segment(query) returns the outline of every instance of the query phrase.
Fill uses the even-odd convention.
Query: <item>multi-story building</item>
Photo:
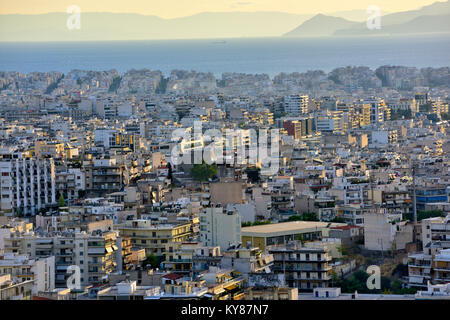
[[[172,242],[167,244],[166,243],[165,259],[162,263],[163,269],[169,271],[179,273],[188,273],[192,272],[193,268],[193,257],[196,251],[202,245],[197,242],[184,242],[178,243]]]
[[[200,241],[206,246],[219,246],[223,250],[227,249],[232,244],[238,244],[241,240],[241,217],[236,210],[230,211],[226,211],[226,209],[220,205],[212,205],[201,210],[199,214],[200,222]]]
[[[337,215],[341,218],[345,220],[345,222],[351,225],[358,226],[363,226],[364,224],[364,211],[365,209],[360,205],[362,204],[356,204],[352,205],[343,205],[338,207],[337,210]]]
[[[33,293],[35,294],[39,292],[53,291],[55,287],[55,257],[53,256],[42,258],[31,259],[26,255],[22,255],[11,253],[0,255],[0,274],[11,274],[12,280],[20,282],[32,280],[34,281]]]
[[[273,272],[278,273],[285,274],[285,280],[288,287],[298,288],[299,291],[311,291],[315,288],[319,288],[328,287],[331,280],[332,268],[330,264],[332,258],[329,256],[327,248],[308,248],[302,247],[298,242],[293,242],[280,247],[274,247],[269,249],[269,253],[273,255],[274,259],[274,263]]]
[[[359,124],[360,127],[369,126],[371,123],[371,104],[367,103],[360,106],[359,115],[360,115]]]
[[[47,159],[29,158],[25,157],[20,154],[3,154],[1,158],[0,165],[1,178],[0,182],[1,186],[0,190],[1,202],[0,201],[1,210],[8,212],[13,212],[27,216],[35,215],[39,210],[56,204],[55,168],[53,159]]]
[[[131,265],[133,264],[132,259],[132,249],[131,238],[124,236],[122,237],[118,237],[117,240],[117,247],[120,249],[116,251],[116,254],[117,270],[122,271],[131,269]]]
[[[141,220],[130,220],[117,226],[121,236],[129,237],[134,248],[136,247],[145,249],[147,255],[153,254],[162,258],[163,259],[166,252],[166,246],[170,243],[177,243],[186,242],[193,239],[193,222],[184,222],[177,224],[159,223],[149,220],[139,219]]]
[[[416,187],[416,196],[417,210],[427,210],[427,204],[437,203],[442,202],[448,202],[448,195],[446,190],[446,186],[434,185],[436,186],[432,186]]]
[[[63,196],[64,199],[70,201],[79,197],[78,190],[85,190],[84,181],[84,173],[79,169],[69,169],[66,171],[60,172],[56,172],[55,176],[56,192]]]
[[[296,94],[298,95],[291,95],[284,97],[284,112],[287,113],[291,116],[297,116],[301,115],[306,114],[308,113],[308,109],[309,99],[308,95],[300,95]]]
[[[368,198],[371,199],[373,194],[374,203],[378,204],[387,209],[388,212],[400,212],[403,214],[409,214],[412,210],[412,202],[411,195],[409,190],[383,190],[375,189],[368,192]]]
[[[450,249],[450,214],[445,217],[439,217],[424,219],[421,221],[422,227],[422,244],[424,248],[433,242],[439,242],[442,248],[446,249]]]
[[[386,209],[380,209],[369,211],[364,213],[364,246],[366,250],[381,251],[390,251],[405,250],[408,243],[413,243],[414,225],[406,221],[402,221],[402,213],[393,213],[391,214],[387,213]]]
[[[18,280],[15,281],[12,279],[10,274],[0,275],[0,300],[32,300],[32,293],[34,282],[33,280],[18,281]]]
[[[437,284],[445,284],[450,282],[450,249],[442,249],[438,244],[432,244],[425,247],[423,252],[419,253],[415,253],[408,256],[408,287],[427,288],[428,283]]]
[[[242,248],[237,248],[229,249],[223,252],[223,257],[221,263],[221,267],[227,269],[231,268],[243,274],[256,273],[270,273],[273,265],[273,256],[270,254],[266,254],[262,252],[259,248]]]
[[[292,222],[288,222],[255,226],[247,227],[242,228],[242,244],[245,246],[250,245],[265,250],[268,246],[277,245],[283,245],[295,240],[301,239],[307,241],[319,240],[328,236],[329,229],[332,227],[343,226],[347,224],[339,223],[321,222],[309,221],[296,221]]]
[[[104,232],[99,231],[88,234],[85,232],[71,232],[55,234],[49,234],[25,233],[19,234],[11,233],[10,237],[4,239],[5,243],[5,252],[9,252],[22,254],[26,254],[32,259],[51,256],[55,256],[55,286],[58,288],[67,287],[67,280],[72,273],[67,271],[70,266],[78,266],[80,269],[80,284],[84,287],[89,285],[102,283],[106,278],[108,274],[116,270],[116,256],[114,252],[118,250],[116,243],[117,233],[112,231]]]
[[[98,196],[103,196],[106,194],[121,191],[127,183],[126,172],[124,165],[116,164],[116,159],[96,159],[91,165],[85,166],[86,184],[86,189],[90,194]]]
[[[192,264],[193,272],[196,274],[200,273],[209,269],[210,266],[215,267],[219,267],[223,256],[221,253],[219,245],[214,247],[198,247],[195,252],[192,258]]]
[[[370,106],[370,123],[375,125],[381,123],[385,122],[385,109],[387,108],[385,102],[381,99],[373,98],[369,98],[364,101],[365,104],[369,104]]]
[[[325,133],[332,133],[341,134],[345,133],[346,129],[344,118],[344,113],[341,111],[330,111],[329,110],[319,113],[315,117],[315,126],[316,130]]]

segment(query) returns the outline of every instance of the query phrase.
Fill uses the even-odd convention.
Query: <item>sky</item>
[[[412,10],[436,2],[436,0],[346,0],[342,1],[336,0],[129,0],[125,1],[121,0],[0,0],[0,14],[38,14],[52,12],[65,12],[70,5],[80,6],[81,12],[105,12],[128,13],[138,13],[148,15],[154,15],[164,18],[173,18],[187,16],[202,12],[223,12],[242,11],[246,12],[265,11],[274,11],[301,14],[331,13],[339,11],[356,10],[364,10],[371,5],[379,6],[383,12],[394,12]]]

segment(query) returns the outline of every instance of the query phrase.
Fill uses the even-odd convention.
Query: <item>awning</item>
[[[237,283],[235,283],[231,284],[223,287],[227,290],[231,290],[237,287]]]
[[[226,291],[222,288],[219,289],[214,291],[215,294],[217,295],[225,292]]]
[[[112,253],[114,250],[110,247],[106,247],[106,251],[109,253]]]

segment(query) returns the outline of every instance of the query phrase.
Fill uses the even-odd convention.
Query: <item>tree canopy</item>
[[[217,175],[218,171],[217,165],[216,164],[210,165],[206,164],[203,160],[202,164],[196,164],[191,168],[190,173],[193,179],[201,182],[204,181],[208,181],[208,179],[212,178]]]

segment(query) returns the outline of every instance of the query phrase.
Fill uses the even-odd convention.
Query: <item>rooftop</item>
[[[256,226],[244,227],[241,232],[243,236],[249,235],[256,236],[265,236],[270,233],[271,234],[275,233],[280,235],[296,233],[300,232],[317,231],[327,228],[333,227],[337,227],[346,226],[346,224],[340,223],[321,222],[309,221],[296,221],[292,222],[288,222],[273,224],[269,224]]]

